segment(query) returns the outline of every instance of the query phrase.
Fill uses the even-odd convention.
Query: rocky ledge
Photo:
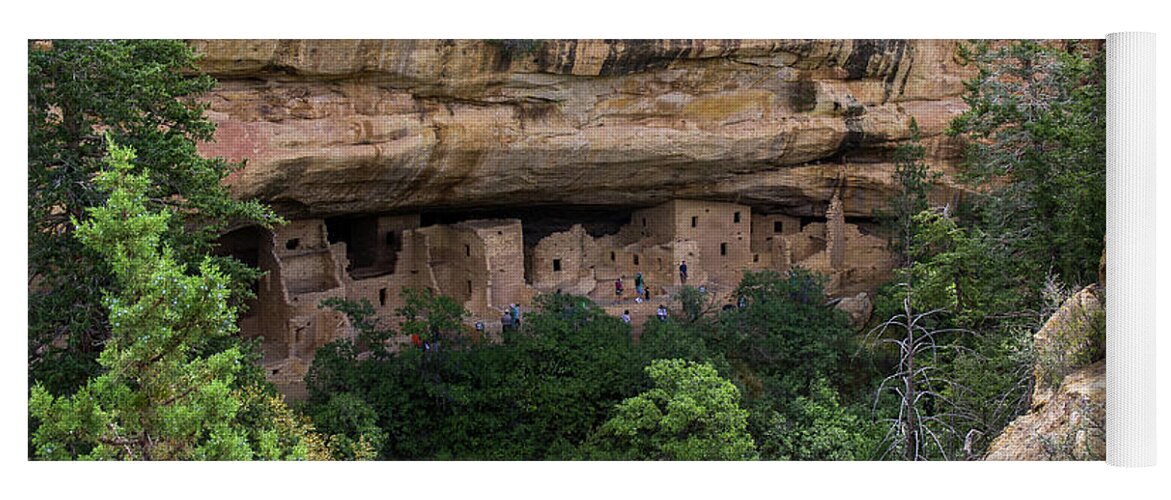
[[[955,56],[957,42],[934,40],[679,40],[657,41],[569,40],[519,41],[419,40],[191,40],[204,68],[221,82],[206,98],[210,116],[219,126],[215,142],[201,145],[202,153],[249,163],[229,180],[236,196],[262,199],[293,219],[360,213],[397,213],[491,207],[576,206],[647,207],[672,199],[728,200],[794,216],[822,216],[836,186],[842,185],[847,217],[870,217],[893,191],[891,152],[908,134],[912,117],[923,130],[931,166],[944,174],[934,194],[941,202],[961,192],[950,179],[962,145],[942,134],[949,120],[964,110],[962,81],[973,74]]]

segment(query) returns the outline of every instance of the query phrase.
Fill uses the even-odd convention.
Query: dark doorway
[[[374,266],[377,260],[379,250],[378,246],[377,219],[371,216],[361,217],[343,217],[327,218],[325,222],[328,235],[328,240],[332,245],[341,242],[346,243],[346,256],[350,263],[350,276],[370,274],[359,271],[365,271]]]

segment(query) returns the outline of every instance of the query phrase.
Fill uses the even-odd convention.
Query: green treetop
[[[964,98],[970,109],[952,121],[949,133],[970,139],[962,169],[968,179],[987,189],[989,196],[978,198],[977,208],[984,228],[1004,241],[1011,254],[1003,257],[1006,262],[1018,262],[1025,268],[1020,272],[1041,281],[1050,270],[1067,283],[1088,283],[1096,277],[1097,265],[1104,246],[1106,208],[1105,151],[1106,120],[1104,51],[1082,45],[1056,47],[1032,41],[1017,41],[1001,47],[979,42],[963,53],[979,70],[978,76],[967,83],[968,93]]]
[[[207,258],[199,265],[197,273],[187,273],[163,238],[173,214],[148,208],[150,174],[132,174],[133,149],[110,145],[109,169],[95,176],[94,185],[111,192],[104,206],[88,209],[88,219],[76,226],[76,238],[111,270],[116,287],[101,298],[108,311],[111,335],[98,359],[103,371],[70,396],[54,397],[40,383],[32,388],[29,406],[31,416],[39,422],[31,440],[38,457],[49,459],[214,459],[303,458],[317,454],[309,440],[283,439],[280,432],[241,424],[240,411],[257,395],[234,391],[233,382],[248,361],[236,345],[207,356],[197,356],[197,349],[211,340],[236,333],[236,310],[230,303],[230,279]],[[305,427],[277,407],[276,414],[304,435]]]
[[[931,174],[929,166],[925,163],[926,151],[921,142],[921,134],[916,120],[912,118],[910,122],[910,137],[908,141],[897,148],[894,154],[895,168],[892,178],[897,190],[885,209],[877,214],[891,230],[890,244],[892,248],[900,257],[899,266],[909,265],[910,260],[907,254],[916,231],[914,216],[928,207],[928,195],[936,176]]]
[[[96,185],[93,177],[101,169],[105,148],[103,133],[136,150],[141,170],[149,169],[150,183],[144,187],[142,201],[145,207],[174,209],[159,237],[169,245],[175,262],[192,272],[198,267],[223,229],[238,224],[268,225],[276,219],[262,204],[231,199],[221,181],[239,166],[217,159],[204,159],[196,151],[196,142],[211,140],[216,126],[202,115],[205,107],[194,98],[211,89],[215,81],[195,70],[195,54],[180,40],[57,40],[50,42],[28,42],[28,95],[29,379],[56,394],[69,394],[99,370],[95,359],[111,329],[98,297],[115,283],[107,264],[73,237],[72,219],[81,219],[86,207],[101,206],[107,193]],[[238,303],[244,297],[257,272],[230,258],[216,258]]]
[[[712,365],[676,360],[654,360],[645,370],[653,382],[653,388],[618,404],[613,417],[604,423],[589,445],[591,452],[599,457],[615,459],[711,460],[739,460],[756,458],[757,454],[752,437],[747,430],[748,412],[739,406],[739,391],[734,384],[720,376]]]

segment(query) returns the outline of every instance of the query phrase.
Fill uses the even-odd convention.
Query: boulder
[[[1090,285],[1068,298],[1033,337],[1036,359],[1034,367],[1034,388],[1029,412],[1015,419],[993,440],[985,456],[985,460],[1103,460],[1105,456],[1106,382],[1105,359],[1105,309],[1099,294],[1100,285]]]
[[[839,300],[835,307],[837,309],[844,312],[848,315],[851,326],[857,329],[863,328],[869,321],[873,311],[873,305],[868,295],[863,291],[851,297],[846,297]]]

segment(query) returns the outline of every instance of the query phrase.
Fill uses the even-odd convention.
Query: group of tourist
[[[636,288],[635,303],[641,303],[650,300],[650,288],[646,283],[642,272],[637,272],[635,276],[635,290]],[[615,282],[615,287],[616,303],[621,301],[624,290],[624,281],[625,276],[619,276]],[[679,267],[680,282],[685,285],[688,277],[688,268],[686,260],[682,260]]]
[[[519,329],[521,317],[519,305],[515,303],[511,303],[508,308],[503,311],[501,319],[502,331],[513,330]]]
[[[520,326],[520,310],[518,304],[512,303],[502,313],[501,319],[502,331],[517,330]],[[637,271],[634,279],[636,295],[635,302],[640,304],[651,299],[650,289],[642,273]],[[621,302],[624,289],[624,276],[619,276],[615,282],[616,304]],[[656,316],[662,322],[668,321],[669,311],[665,305],[660,305],[656,311]],[[680,281],[685,285],[688,275],[688,266],[684,259],[680,264],[679,269]],[[629,325],[632,321],[629,310],[624,310],[620,320]],[[482,322],[477,321],[475,327],[478,332],[483,332],[484,327]],[[562,293],[559,288],[557,294]]]
[[[637,272],[634,279],[636,293],[634,301],[639,304],[650,300],[650,289],[646,282],[642,272]],[[616,299],[615,304],[621,303],[624,290],[624,281],[625,276],[620,276],[615,280],[614,287]],[[686,260],[682,260],[679,266],[680,283],[686,284],[688,276],[688,268]],[[661,305],[657,308],[656,315],[661,322],[667,322],[669,315],[669,311],[665,305]],[[621,316],[621,320],[628,325],[631,324],[630,310],[624,310]]]
[[[668,319],[669,311],[665,305],[661,305],[657,308],[656,315],[660,322],[666,322]],[[625,324],[630,325],[632,320],[629,310],[625,310],[620,317]]]
[[[645,300],[650,301],[650,289],[646,284],[642,273],[638,272],[635,277],[635,290],[636,292],[634,302],[641,303]],[[615,282],[615,287],[616,303],[621,302],[624,289],[624,276],[619,276]]]

